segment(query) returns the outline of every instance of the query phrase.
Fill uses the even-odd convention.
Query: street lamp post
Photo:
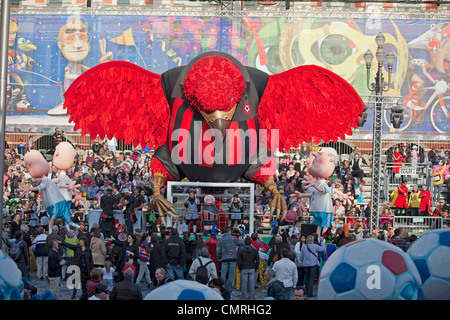
[[[392,68],[396,57],[394,53],[390,52],[386,55],[383,47],[385,40],[384,35],[380,32],[375,39],[378,47],[375,55],[378,63],[378,68],[374,83],[370,83],[370,71],[373,58],[373,55],[369,49],[364,55],[367,71],[367,86],[369,90],[375,93],[375,99],[373,131],[373,142],[372,161],[373,165],[372,170],[372,187],[371,198],[370,219],[370,223],[369,227],[370,233],[378,226],[378,215],[380,203],[381,175],[382,130],[383,96],[383,92],[389,91],[391,80]],[[384,82],[383,69],[383,65],[385,58],[388,65],[388,81],[386,86]]]

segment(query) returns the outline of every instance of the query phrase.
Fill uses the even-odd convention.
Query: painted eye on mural
[[[269,74],[276,74],[285,71],[280,60],[279,50],[279,46],[274,46],[270,47],[266,47],[265,49],[267,56],[268,60],[268,64],[266,65],[261,65],[260,63],[260,59],[259,55],[257,55],[255,63],[256,64],[256,68],[265,72]]]
[[[29,40],[27,40],[26,43],[26,45],[30,45],[33,43]]]
[[[356,48],[354,43],[350,39],[343,35],[337,34],[331,34],[323,37],[318,40],[314,43],[312,47],[312,51],[316,57],[324,63],[332,65],[338,65],[342,63],[349,57],[356,52]]]
[[[18,40],[18,44],[21,45],[26,45],[27,43],[27,41],[23,38],[19,38]]]

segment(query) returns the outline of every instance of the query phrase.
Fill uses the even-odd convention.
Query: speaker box
[[[306,237],[307,236],[311,234],[312,234],[316,233],[317,229],[317,226],[314,224],[307,223],[303,223],[302,225],[301,223],[301,235]]]

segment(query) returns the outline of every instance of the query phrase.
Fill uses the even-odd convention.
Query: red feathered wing
[[[143,148],[148,144],[151,148],[160,146],[166,142],[170,116],[170,107],[165,97],[161,82],[161,75],[150,72],[134,64],[121,61],[113,61],[101,64],[85,72],[74,81],[65,94],[64,106],[70,116],[70,121],[75,123],[74,130],[81,129],[83,136],[89,133],[93,139],[98,135],[102,140],[106,135],[110,140],[113,136],[119,141],[125,140],[126,145],[132,143],[136,146],[140,143]]]
[[[264,93],[258,108],[258,118],[261,129],[267,129],[269,147],[274,151],[275,145],[270,146],[270,135],[274,134],[273,129],[279,129],[279,150],[289,150],[291,146],[297,148],[300,143],[314,141],[318,144],[322,139],[326,144],[331,140],[335,141],[339,138],[345,138],[345,134],[352,135],[352,129],[357,127],[364,108],[364,104],[360,97],[351,85],[345,80],[336,74],[321,67],[310,65],[297,67],[279,74],[270,76]]]

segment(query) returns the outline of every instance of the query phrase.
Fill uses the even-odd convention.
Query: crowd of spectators
[[[190,279],[204,283],[215,289],[226,299],[230,299],[233,290],[241,291],[241,299],[255,299],[254,286],[261,286],[269,299],[302,299],[313,296],[313,284],[318,279],[320,268],[333,251],[348,242],[369,237],[392,242],[405,250],[415,238],[391,222],[397,212],[395,202],[385,204],[380,215],[380,229],[368,234],[368,218],[371,204],[364,197],[365,176],[364,168],[371,165],[356,148],[342,161],[328,181],[328,185],[350,195],[350,200],[344,200],[334,194],[334,223],[325,236],[301,235],[301,223],[309,222],[308,205],[299,204],[293,194],[302,190],[302,182],[307,170],[306,160],[312,148],[304,144],[295,155],[280,157],[276,180],[279,192],[284,195],[288,206],[288,214],[266,230],[262,227],[262,222],[270,209],[272,194],[258,187],[255,196],[256,217],[253,234],[249,234],[248,217],[242,214],[249,201],[235,196],[229,204],[230,223],[218,230],[219,234],[211,233],[206,241],[195,229],[195,217],[189,217],[187,225],[182,217],[173,227],[162,225],[152,199],[153,185],[150,168],[152,154],[150,150],[134,150],[115,153],[115,145],[96,141],[87,152],[75,144],[76,160],[72,170],[68,170],[67,175],[80,185],[79,190],[86,201],[84,205],[72,205],[72,220],[80,225],[80,229],[67,229],[59,219],[49,231],[49,217],[45,211],[40,210],[40,194],[35,194],[21,200],[17,191],[21,186],[31,186],[31,177],[25,172],[22,160],[27,151],[36,147],[32,140],[24,144],[21,140],[16,149],[6,149],[5,154],[2,232],[2,249],[7,251],[13,242],[20,243],[23,254],[17,262],[25,282],[33,275],[42,281],[49,280],[49,288],[57,298],[60,281],[68,280],[67,267],[74,264],[80,267],[82,288],[80,293],[74,288],[72,299],[143,299],[138,286],[144,279],[151,290],[177,279]],[[109,226],[99,223],[88,226],[83,213],[90,209],[103,209],[107,206],[119,210],[124,210],[123,197],[126,190],[133,197],[134,209],[152,213],[143,229],[135,229],[114,219]],[[443,184],[448,182],[448,155],[443,152],[428,152],[429,166],[439,166],[438,174]],[[432,215],[448,216],[448,201],[439,197],[430,207]],[[414,189],[407,194],[408,214],[417,208]],[[425,163],[413,150],[401,156],[405,163],[419,157],[418,163]],[[62,131],[55,131],[54,146],[62,140]],[[344,223],[350,224],[351,232],[344,232]],[[267,230],[270,241],[260,238]],[[198,213],[197,202],[192,203]],[[143,253],[149,253],[149,259]]]

